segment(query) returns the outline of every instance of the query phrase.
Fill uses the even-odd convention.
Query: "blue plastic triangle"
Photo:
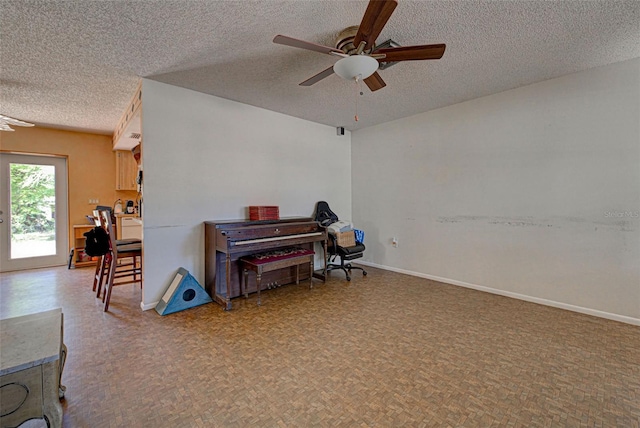
[[[212,299],[194,277],[185,269],[181,267],[177,271],[176,275],[158,304],[155,309],[160,315],[166,315],[187,309],[207,303],[212,302]]]

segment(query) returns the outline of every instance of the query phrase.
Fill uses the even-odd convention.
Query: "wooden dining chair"
[[[93,291],[96,292],[96,297],[100,297],[103,282],[107,272],[107,266],[108,259],[107,254],[100,256],[100,257],[97,263],[93,281]],[[93,213],[93,217],[94,223],[96,227],[103,227],[101,220],[99,211],[94,209]]]
[[[110,212],[106,211],[100,211],[99,216],[100,222],[106,231],[109,237],[109,251],[104,257],[104,264],[98,268],[103,276],[104,284],[104,290],[102,294],[102,300],[104,304],[104,312],[108,311],[111,294],[113,287],[119,285],[139,283],[142,288],[142,247],[141,242],[137,242],[129,243],[121,241],[120,245],[115,238]],[[100,280],[96,286],[100,287]]]
[[[94,274],[92,291],[96,293],[96,297],[100,299],[104,280],[107,277],[110,257],[106,254],[100,257],[96,265],[96,269]],[[116,245],[120,246],[132,244],[139,244],[141,247],[141,240],[136,238],[128,238],[130,239],[116,240]],[[102,223],[99,210],[93,210],[93,218],[95,226],[102,227],[106,232],[106,228]]]

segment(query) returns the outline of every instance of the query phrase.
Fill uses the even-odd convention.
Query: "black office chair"
[[[335,236],[329,234],[329,240],[327,244],[327,250],[329,257],[329,261],[335,260],[336,257],[340,257],[340,264],[330,263],[327,264],[327,272],[337,269],[340,269],[345,272],[347,281],[351,281],[350,270],[362,270],[364,277],[368,274],[363,268],[354,266],[350,263],[345,263],[363,256],[365,248],[364,244],[360,241],[355,240],[355,232],[351,232],[353,233],[347,245],[339,245]],[[337,215],[331,209],[326,201],[317,201],[314,218],[321,226],[326,227],[339,220]]]
[[[327,248],[330,261],[335,260],[335,257],[340,257],[340,264],[330,263],[327,264],[327,271],[339,269],[345,272],[347,281],[351,281],[351,277],[350,275],[352,270],[361,270],[364,277],[367,273],[362,267],[354,266],[348,261],[363,257],[363,253],[365,249],[365,245],[361,242],[355,240],[355,245],[346,247],[338,245],[336,239],[333,235],[329,234],[329,239]]]

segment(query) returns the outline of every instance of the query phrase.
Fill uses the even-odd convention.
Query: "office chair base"
[[[363,276],[367,276],[367,272],[362,268],[357,266],[352,266],[351,262],[346,264],[341,265],[335,264],[327,264],[327,272],[338,269],[339,269],[345,272],[346,278],[347,281],[351,281],[351,275],[350,277],[351,270],[360,270],[363,272]]]

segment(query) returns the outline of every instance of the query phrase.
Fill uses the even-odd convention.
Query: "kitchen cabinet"
[[[116,190],[130,190],[137,191],[137,183],[136,183],[138,168],[134,157],[132,151],[116,151]]]
[[[73,243],[74,249],[73,258],[70,266],[75,267],[93,266],[97,263],[98,257],[93,258],[93,257],[87,255],[84,250],[86,239],[84,234],[94,228],[94,225],[73,225]]]

